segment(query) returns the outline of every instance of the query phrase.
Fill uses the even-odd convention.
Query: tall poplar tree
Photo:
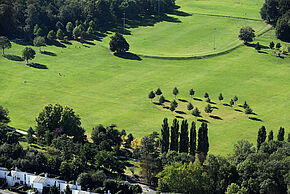
[[[183,120],[181,126],[180,140],[179,143],[179,152],[182,153],[188,153],[189,140],[188,133],[188,124],[187,120]]]
[[[206,156],[209,150],[208,133],[208,131],[207,124],[203,122],[201,125],[201,126],[198,131],[198,143],[197,152],[200,153],[202,152]]]
[[[171,151],[175,151],[178,152],[178,144],[179,128],[179,123],[177,119],[175,119],[174,118],[173,123],[171,127],[171,136],[170,149]]]
[[[282,127],[280,127],[277,137],[277,140],[280,141],[284,141],[284,139],[285,129]]]
[[[196,126],[194,121],[193,121],[191,126],[190,133],[190,145],[189,143],[190,151],[190,155],[195,156],[196,146]]]
[[[268,141],[274,140],[273,139],[273,131],[271,130],[268,135]]]
[[[257,143],[257,149],[259,150],[262,143],[265,142],[266,138],[266,129],[263,125],[259,130],[258,132]]]
[[[168,152],[169,146],[169,136],[170,136],[169,132],[168,119],[166,118],[164,118],[161,131],[161,153]]]

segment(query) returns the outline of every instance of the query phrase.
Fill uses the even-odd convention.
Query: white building
[[[33,174],[25,172],[18,171],[16,167],[15,170],[9,171],[7,169],[3,168],[0,167],[0,178],[5,179],[9,187],[10,186],[15,186],[15,184],[24,185],[26,185],[32,188],[34,192],[38,191],[38,193],[42,193],[44,187],[50,187],[55,185],[59,188],[60,192],[60,193],[64,193],[65,188],[66,189],[67,185],[71,188],[72,192],[72,194],[94,194],[92,193],[87,191],[83,191],[81,190],[81,186],[77,185],[69,184],[66,181],[54,179],[52,178],[48,178],[46,173],[45,177],[40,176]]]

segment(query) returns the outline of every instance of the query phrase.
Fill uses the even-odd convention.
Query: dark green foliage
[[[62,106],[58,104],[53,105],[49,104],[50,105],[45,106],[43,110],[39,114],[39,115],[36,119],[37,124],[36,129],[36,133],[37,137],[41,140],[47,140],[51,137],[57,137],[64,134],[73,137],[74,142],[83,142],[85,138],[84,134],[84,130],[81,126],[81,122],[79,117],[73,110],[73,109],[66,106]],[[48,143],[51,141],[47,141]]]
[[[161,96],[159,99],[159,103],[162,104],[166,101],[165,100],[164,96]]]
[[[74,40],[75,38],[76,40],[80,37],[82,33],[82,29],[80,25],[78,26],[77,26],[74,28],[72,33],[73,33]]]
[[[254,112],[252,110],[249,106],[245,108],[245,114],[252,114]]]
[[[268,135],[268,141],[274,140],[273,139],[273,131],[271,130]]]
[[[2,56],[4,56],[4,49],[6,49],[7,47],[7,49],[11,48],[11,44],[8,38],[4,36],[0,36],[0,47],[2,50]]]
[[[289,131],[288,136],[287,142],[290,142],[290,133]]]
[[[178,96],[179,90],[175,87],[173,90],[173,93],[175,96],[176,99],[177,94]]]
[[[63,40],[64,38],[64,34],[61,28],[59,28],[57,32],[56,36],[59,40]]]
[[[72,194],[72,190],[70,189],[69,185],[67,185],[64,191],[64,194]]]
[[[110,46],[110,50],[113,52],[120,53],[125,52],[129,50],[129,45],[125,38],[120,34],[119,33],[115,33],[115,35],[111,37],[111,40],[109,44]]]
[[[262,50],[261,49],[261,47],[258,41],[255,46],[255,49],[258,51]]]
[[[203,122],[200,127],[198,131],[198,142],[197,151],[198,153],[202,153],[206,156],[209,150],[208,133],[208,131],[207,124]]]
[[[59,29],[63,30],[64,28],[64,24],[63,26],[62,22],[58,21],[56,24],[56,29],[59,30]]]
[[[252,28],[248,26],[245,26],[240,29],[239,39],[244,41],[244,43],[251,42],[252,42],[254,37],[255,37],[255,32]]]
[[[190,102],[187,106],[187,110],[191,111],[194,107],[193,106]]]
[[[0,125],[2,123],[6,124],[10,122],[10,120],[9,115],[8,117],[9,112],[6,108],[5,110],[0,104]]]
[[[45,39],[44,37],[38,36],[34,38],[33,42],[34,46],[39,47],[40,47],[40,51],[41,51],[41,47],[44,46],[46,46]]]
[[[161,137],[160,141],[161,145],[161,153],[168,152],[169,146],[169,140],[170,136],[169,132],[168,119],[166,118],[164,118],[161,131]]]
[[[279,43],[276,44],[276,49],[280,50],[279,49],[281,48],[281,44]]]
[[[243,107],[245,109],[249,107],[249,106],[245,100]]]
[[[259,130],[258,132],[257,141],[257,148],[259,151],[261,144],[265,142],[267,133],[266,134],[266,129],[263,125]]]
[[[27,132],[27,142],[30,144],[34,142],[34,136],[33,138],[34,132],[34,130],[30,127],[28,131]]]
[[[74,28],[74,24],[73,26],[72,22],[68,22],[66,25],[66,31],[70,37],[71,35],[72,37],[73,30]]]
[[[56,181],[53,186],[50,187],[50,189],[49,194],[55,194],[60,193],[59,189],[56,185]]]
[[[103,183],[106,178],[106,176],[103,171],[97,171],[94,173],[82,173],[78,176],[77,183],[82,186],[82,190],[87,190],[89,188],[91,190],[92,190],[98,187],[103,186]]]
[[[48,32],[47,37],[48,40],[52,41],[56,39],[56,35],[54,31],[55,30],[52,30]]]
[[[236,102],[238,101],[238,97],[236,96],[235,95],[233,99],[235,103]]]
[[[277,140],[280,141],[284,141],[285,129],[282,127],[280,127],[277,137]]]
[[[224,99],[222,93],[220,93],[219,98],[220,102],[221,101]]]
[[[190,139],[189,146],[190,150],[189,152],[191,156],[195,156],[196,146],[196,126],[194,121],[192,121],[190,132]]]
[[[120,147],[122,141],[120,132],[115,128],[117,126],[112,125],[108,127],[105,128],[103,125],[99,125],[93,129],[91,137],[95,145],[99,147],[99,150],[104,150],[111,151]]]
[[[130,133],[129,135],[128,133],[127,139],[125,141],[125,147],[129,147],[127,148],[131,147],[131,143],[134,139],[133,135]]]
[[[211,101],[210,98],[207,98],[206,101],[208,103],[212,102]]]
[[[171,106],[172,106],[176,108],[178,107],[178,103],[174,100],[171,102]]]
[[[192,89],[190,89],[189,94],[192,98],[193,96],[195,93],[196,92]]]
[[[200,116],[200,112],[198,108],[197,107],[193,110],[192,114],[193,116],[198,117]]]
[[[162,93],[161,89],[159,88],[158,88],[155,93],[157,96],[160,96]]]
[[[269,48],[272,49],[276,46],[275,45],[273,41],[269,44]]]
[[[35,54],[36,54],[34,50],[33,49],[29,47],[25,47],[23,51],[22,50],[22,55],[25,60],[26,60],[26,61],[28,65],[28,60],[31,60],[35,58]]]
[[[155,93],[152,91],[151,91],[148,96],[150,99],[152,103],[152,99],[156,98],[155,97]]]
[[[171,134],[170,149],[171,151],[175,151],[178,152],[178,146],[179,130],[179,123],[177,119],[175,119],[174,118],[173,123],[171,127]]]
[[[207,92],[204,94],[204,98],[209,98],[209,94]]]
[[[207,113],[211,113],[213,110],[213,109],[209,103],[205,108],[205,112]]]
[[[183,120],[181,126],[180,140],[179,143],[179,152],[182,153],[188,153],[189,142],[188,131],[188,125],[187,120]]]
[[[290,18],[290,7],[289,5],[289,10],[283,15],[278,19],[276,27],[276,34],[277,38],[283,41],[290,42],[290,22],[289,24]]]

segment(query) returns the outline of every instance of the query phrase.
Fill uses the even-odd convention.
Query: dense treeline
[[[281,39],[281,40],[289,42],[290,40],[290,22],[289,24],[290,18],[290,1],[288,0],[265,0],[265,2],[262,7],[260,11],[261,17],[268,23],[272,25],[276,28],[276,34],[277,38]]]
[[[46,34],[51,30],[65,29],[65,28],[70,21],[75,26],[82,24],[82,27],[87,31],[89,24],[95,28],[104,29],[105,26],[110,26],[113,24],[120,23],[125,13],[127,19],[137,19],[141,16],[148,15],[157,15],[172,11],[175,7],[175,0],[97,0],[18,0],[12,1],[10,0],[0,0],[0,35],[4,35],[11,36],[12,34],[20,36],[22,38],[24,34],[30,37],[33,33],[34,28],[37,24],[42,29],[42,33]]]

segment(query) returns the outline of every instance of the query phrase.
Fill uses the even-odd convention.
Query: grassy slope
[[[227,114],[227,110],[222,108],[218,114],[226,114],[223,121],[211,121],[210,127],[210,152],[225,154],[232,150],[233,144],[239,139],[248,139],[255,143],[258,128],[263,124],[268,129],[273,129],[276,133],[279,126],[283,125],[286,129],[290,127],[289,111],[286,107],[290,106],[288,98],[290,94],[290,80],[289,76],[290,66],[289,58],[282,59],[274,57],[268,50],[269,54],[257,53],[252,47],[242,47],[226,55],[200,60],[179,61],[171,60],[144,59],[140,61],[127,60],[118,58],[111,55],[108,50],[98,44],[94,46],[77,48],[73,45],[68,48],[48,47],[47,50],[57,54],[57,56],[49,56],[38,53],[34,61],[48,66],[48,70],[42,70],[24,66],[22,62],[10,61],[0,56],[0,104],[9,109],[12,121],[11,125],[20,128],[27,129],[35,124],[34,119],[46,103],[59,103],[73,107],[80,115],[84,126],[88,131],[98,123],[107,124],[116,123],[120,129],[125,129],[137,136],[147,135],[154,130],[159,132],[163,117],[169,117],[171,122],[173,118],[171,113],[163,111],[149,102],[147,96],[150,90],[160,87],[169,100],[173,99],[172,90],[176,85],[180,91],[180,98],[188,98],[188,90],[193,87],[197,92],[197,97],[202,97],[205,91],[210,94],[212,100],[216,101],[218,94],[222,92],[227,103],[234,95],[240,96],[240,102],[246,100],[264,123],[249,120],[242,114],[234,112],[235,116]],[[257,39],[264,45],[268,45],[274,38],[272,31]],[[13,48],[6,52],[11,54],[20,55],[23,47],[13,44]],[[59,72],[65,75],[59,77]]]

